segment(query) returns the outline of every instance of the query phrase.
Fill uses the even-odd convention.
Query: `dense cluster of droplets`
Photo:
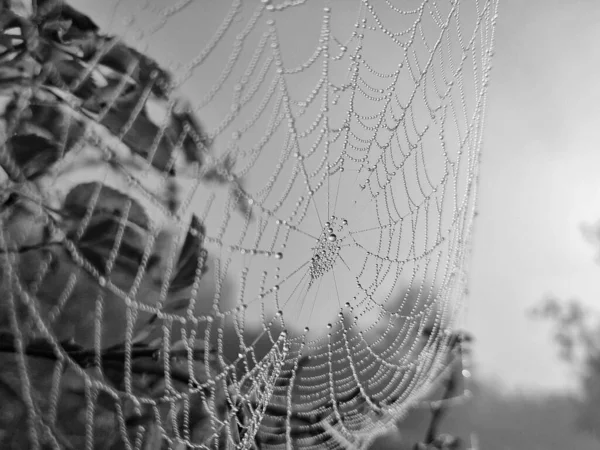
[[[345,227],[349,222],[345,219],[338,219],[333,215],[329,221],[324,224],[325,227],[318,238],[311,261],[309,270],[311,279],[311,283],[332,269],[337,262],[343,240],[341,237]]]

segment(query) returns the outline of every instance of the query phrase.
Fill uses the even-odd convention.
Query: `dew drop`
[[[279,252],[275,253],[275,259],[278,259],[279,260],[283,258],[283,256],[282,252]]]
[[[336,241],[337,237],[336,235],[332,233],[332,234],[329,235],[328,238],[329,241],[332,242]]]

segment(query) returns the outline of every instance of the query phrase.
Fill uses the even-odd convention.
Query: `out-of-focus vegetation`
[[[563,302],[553,298],[549,298],[539,307],[533,311],[534,316],[551,321],[553,325],[553,336],[559,355],[564,362],[570,365],[578,382],[580,390],[580,396],[575,402],[577,424],[580,429],[596,437],[600,437],[600,311],[585,307],[581,302],[574,300]]]
[[[592,342],[592,336],[599,336],[594,342],[600,344],[600,335],[595,329],[576,328],[589,320],[589,312],[576,306],[562,307],[555,301],[553,306],[547,306],[545,313],[553,312],[556,318],[562,318],[557,327],[557,341],[567,362],[580,361],[585,349],[594,357],[585,370],[574,373],[582,376],[582,396],[572,392],[546,392],[510,391],[503,387],[501,380],[482,380],[475,375],[463,384],[461,380],[455,394],[460,397],[466,388],[472,393],[468,398],[456,399],[443,417],[437,430],[438,434],[446,434],[460,438],[459,450],[599,450],[600,440],[595,438],[589,426],[582,428],[582,418],[587,417],[589,423],[600,422],[600,345],[595,347],[578,341],[577,332],[586,337],[582,342]],[[398,425],[398,431],[381,437],[373,443],[370,450],[415,450],[415,444],[425,440],[432,417],[430,402],[424,401],[420,406],[413,409]],[[272,343],[265,337],[254,344],[258,355],[265,354],[270,348]],[[443,380],[428,400],[439,399],[444,395],[445,385]],[[234,342],[237,338],[232,330],[227,330],[232,336],[227,335],[226,342]],[[472,351],[477,352],[476,338],[474,344],[467,345]],[[253,334],[245,339],[253,340],[259,336]]]
[[[586,404],[579,396],[571,392],[544,393],[521,391],[510,391],[503,387],[501,380],[481,380],[476,375],[464,383],[460,381],[455,393],[460,397],[467,388],[472,394],[468,398],[458,398],[446,412],[437,429],[437,434],[446,434],[460,438],[461,443],[456,450],[599,450],[600,440],[581,428],[582,407]],[[415,450],[416,443],[425,441],[432,417],[430,402],[425,401],[398,423],[398,431],[378,438],[371,446],[371,450]],[[600,405],[600,363],[595,366],[595,381],[598,393],[589,406]],[[258,354],[268,351],[270,344],[266,338],[255,346]],[[445,385],[442,380],[438,389],[429,399],[439,399],[444,395]],[[600,422],[600,407],[594,410],[590,408],[588,417]],[[588,385],[588,395],[595,383],[591,378]],[[477,352],[476,341],[470,346],[472,351]],[[571,342],[565,338],[559,338],[560,343]],[[600,351],[596,355],[596,361],[600,362]],[[579,314],[571,312],[572,316],[583,317]],[[236,337],[232,334],[228,341]]]
[[[474,396],[462,405],[453,407],[441,425],[440,431],[461,437],[464,441],[460,449],[487,450],[599,450],[600,442],[590,435],[578,430],[576,424],[578,401],[570,394],[545,394],[521,392],[508,392],[496,387],[497,383],[490,381],[471,383]],[[399,432],[382,437],[373,444],[371,450],[413,450],[414,442],[424,436],[431,416],[427,408],[419,408],[410,413],[399,425]]]
[[[532,311],[532,316],[549,321],[553,326],[553,339],[562,361],[570,366],[580,388],[577,392],[549,392],[507,391],[498,380],[483,380],[475,378],[468,387],[472,394],[468,399],[450,410],[438,430],[462,438],[460,449],[469,450],[598,450],[600,446],[600,309],[586,307],[578,300],[562,301],[555,298],[548,298]],[[398,424],[398,432],[380,438],[371,446],[372,450],[414,450],[414,443],[423,439],[432,415],[424,402],[424,407],[415,409]],[[593,245],[600,249],[600,222],[583,228],[584,237]]]
[[[550,297],[532,311],[532,316],[551,322],[553,329],[553,338],[560,358],[570,366],[578,382],[580,394],[572,403],[576,423],[579,429],[595,437],[600,439],[600,309],[586,307],[580,300],[574,299],[563,301],[554,297]],[[582,226],[583,237],[596,248],[600,248],[600,221],[595,224]],[[599,440],[596,448],[600,448]]]

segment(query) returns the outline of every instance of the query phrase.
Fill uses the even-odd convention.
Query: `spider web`
[[[383,0],[180,2],[165,7],[163,2],[94,2],[72,1],[109,36],[93,41],[97,54],[82,45],[89,35],[73,34],[69,43],[52,44],[61,58],[48,51],[22,63],[14,44],[26,41],[28,28],[5,22],[2,46],[3,167],[6,173],[3,213],[2,326],[0,392],[14,418],[0,417],[0,443],[10,448],[42,448],[42,443],[58,448],[156,448],[365,448],[436,384],[454,356],[451,333],[461,312],[474,211],[497,1],[406,2]],[[60,8],[38,39],[59,40],[88,23]],[[42,14],[49,0],[19,12],[25,17]],[[131,264],[136,265],[130,277],[123,275]]]

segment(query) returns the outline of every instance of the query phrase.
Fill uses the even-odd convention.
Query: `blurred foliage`
[[[578,399],[574,400],[577,411],[576,424],[583,430],[595,436],[600,437],[600,314],[591,308],[586,307],[576,300],[562,302],[554,298],[548,298],[541,305],[532,311],[532,316],[552,322],[553,339],[561,359],[572,367],[579,383],[580,395]]]
[[[558,351],[560,358],[572,368],[578,380],[581,395],[574,402],[576,410],[576,424],[583,430],[600,439],[600,310],[587,307],[576,299],[562,301],[554,297],[546,298],[538,307],[531,311],[532,317],[548,321],[552,324],[553,339]],[[600,222],[590,225],[582,225],[582,236],[592,245],[597,248],[600,244]]]
[[[470,353],[469,344],[473,338],[463,332],[452,332],[443,325],[448,319],[439,314],[435,304],[438,293],[431,286],[419,289],[414,287],[406,286],[399,289],[390,299],[386,305],[390,310],[397,310],[409,317],[419,317],[409,328],[401,321],[392,325],[398,334],[403,329],[408,328],[408,342],[420,342],[416,349],[446,353],[447,369],[440,377],[439,381],[423,404],[424,408],[411,412],[407,418],[400,423],[403,438],[398,442],[396,433],[392,433],[376,441],[372,448],[400,448],[410,450],[460,450],[469,433],[460,436],[447,432],[442,425],[449,414],[453,414],[453,408],[447,406],[455,400],[463,398],[466,388],[463,377],[463,357],[468,359]],[[234,360],[242,342],[251,344],[257,361],[265,356],[272,348],[272,338],[259,327],[243,329],[242,334],[233,327],[225,327],[223,339],[225,356]],[[337,341],[342,339],[341,327],[346,327],[346,336],[353,336],[358,332],[356,328],[351,326],[351,321],[347,320],[343,324],[337,323],[331,338],[332,346],[337,345]],[[321,350],[315,349],[308,356],[304,369],[318,363],[318,359],[327,353],[325,349]],[[388,332],[383,344],[378,345],[382,348],[399,345],[393,341],[394,332]],[[369,387],[369,379],[374,373],[366,372],[358,374],[367,391]],[[415,357],[401,348],[398,354],[399,366],[401,358]],[[381,334],[386,328],[381,326],[371,332],[375,335]],[[301,370],[296,373],[299,378],[306,375]],[[418,315],[415,311],[426,311],[426,314]],[[278,330],[270,330],[276,336]],[[387,399],[390,404],[395,399]],[[436,314],[439,319],[436,325]],[[271,414],[277,415],[274,409]],[[324,393],[325,401],[328,396]]]
[[[595,450],[599,448],[598,441],[590,436],[578,431],[572,424],[578,410],[577,401],[569,394],[541,394],[522,392],[508,392],[498,388],[498,382],[494,380],[470,382],[470,387],[474,394],[470,400],[454,407],[441,425],[441,432],[463,437],[462,450],[563,450],[567,449],[586,450]],[[411,411],[407,417],[398,424],[398,432],[383,436],[374,443],[370,450],[413,450],[413,444],[418,437],[424,435],[430,415],[428,407],[424,405]]]

